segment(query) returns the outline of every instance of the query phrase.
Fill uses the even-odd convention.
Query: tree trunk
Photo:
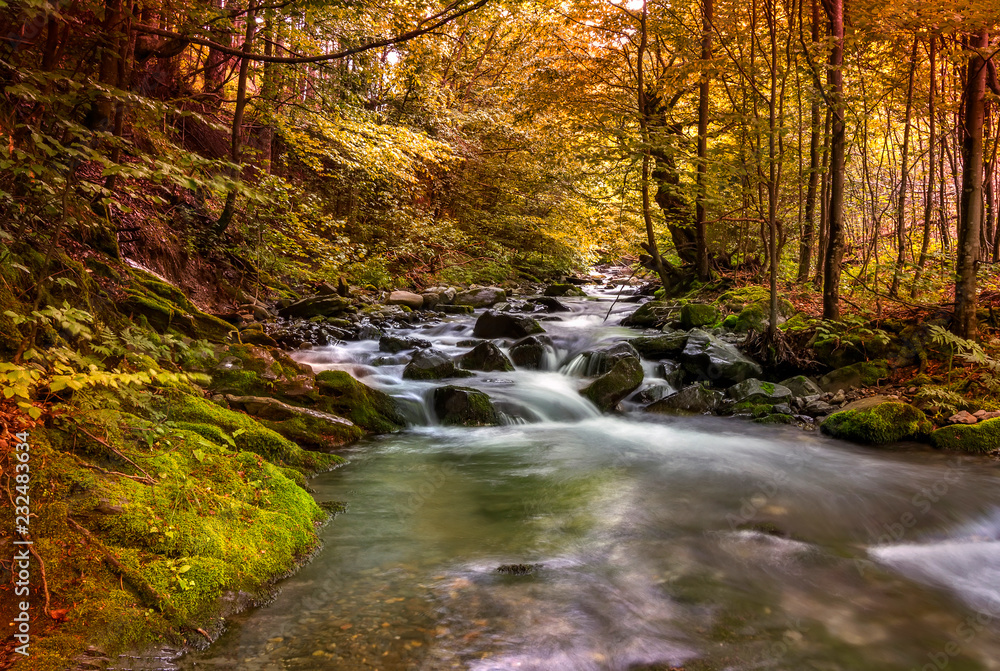
[[[843,98],[844,12],[843,0],[830,0],[826,6],[830,21],[833,44],[829,60],[830,68],[828,75],[829,92],[834,106],[832,119],[830,174],[829,225],[823,288],[823,319],[836,320],[841,316],[839,303],[841,267],[843,251],[843,218],[845,163],[845,112]]]
[[[100,36],[98,82],[111,87],[118,87],[118,82],[121,32],[119,23],[121,19],[121,0],[106,0]],[[85,124],[89,130],[107,130],[111,127],[115,104],[113,98],[106,95],[98,95],[88,111]]]
[[[779,266],[777,247],[777,213],[778,177],[777,134],[778,83],[777,60],[778,55],[777,38],[777,13],[776,0],[766,0],[766,11],[769,31],[770,49],[770,94],[768,102],[768,194],[768,241],[770,261],[770,292],[769,319],[767,333],[768,342],[772,343],[776,340],[778,313],[777,279]],[[768,349],[773,352],[773,348]]]
[[[817,259],[814,286],[821,287],[824,275],[829,225],[829,163],[830,153],[829,148],[832,120],[832,111],[828,106],[825,116],[823,136],[822,140],[823,146],[821,164],[820,213],[818,232]]]
[[[962,149],[963,166],[958,245],[958,256],[956,264],[955,315],[952,329],[955,334],[966,339],[976,339],[978,335],[976,273],[978,264],[983,192],[983,136],[986,66],[982,54],[989,46],[987,28],[982,28],[970,45],[976,51],[970,56],[967,75],[964,134]]]
[[[901,172],[899,193],[897,203],[896,231],[897,245],[897,258],[892,282],[888,294],[893,297],[898,296],[900,282],[905,262],[905,235],[906,231],[905,220],[905,210],[908,175],[908,155],[912,113],[913,94],[917,52],[919,39],[914,37],[911,55],[907,94],[903,143],[901,150]]]
[[[809,176],[805,204],[805,219],[800,244],[800,250],[797,280],[801,284],[808,280],[809,274],[815,223],[815,209],[820,167],[820,101],[819,92],[814,90],[810,110],[810,153]],[[811,27],[813,44],[818,43],[820,38],[820,25],[819,0],[811,0],[812,22]]]
[[[708,257],[706,224],[707,176],[707,133],[709,109],[709,92],[710,78],[708,69],[712,56],[712,34],[713,0],[703,0],[703,28],[701,59],[702,57],[702,70],[699,91],[698,140],[697,190],[695,231],[697,261],[696,266],[699,279],[708,280],[710,274]]]
[[[236,101],[232,125],[231,138],[231,161],[235,166],[230,173],[233,180],[238,181],[241,175],[242,147],[241,139],[242,127],[242,122],[247,100],[246,92],[249,66],[249,58],[241,57]],[[237,190],[234,185],[228,192],[223,211],[216,224],[216,233],[220,235],[228,228],[234,214]],[[246,15],[246,25],[245,38],[242,51],[245,55],[251,53],[251,45],[256,27],[256,13],[255,8],[252,3]]]
[[[923,233],[920,254],[914,279],[911,289],[911,298],[917,298],[919,291],[919,285],[924,268],[927,262],[930,241],[933,210],[934,176],[935,178],[936,124],[935,96],[936,90],[936,37],[932,34],[929,39],[928,47],[930,76],[928,100],[929,132],[928,157],[928,167],[923,222]]]

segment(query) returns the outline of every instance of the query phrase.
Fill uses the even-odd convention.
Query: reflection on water
[[[667,669],[999,669],[1000,650],[1000,477],[989,461],[922,450],[881,451],[857,448],[794,429],[763,427],[732,419],[601,416],[575,392],[583,381],[550,370],[484,374],[464,381],[521,410],[523,423],[483,429],[440,428],[429,414],[408,432],[362,443],[349,450],[350,466],[312,480],[318,499],[346,501],[349,509],[322,531],[324,550],[284,584],[273,603],[238,617],[218,644],[181,662],[184,668],[261,669],[444,669],[561,671]],[[372,383],[420,407],[433,383],[400,381],[402,363],[374,365],[378,344],[370,341],[306,355],[316,367],[358,367]],[[608,303],[578,301],[569,321],[545,323],[564,364],[593,343],[623,337],[625,330],[601,324]],[[442,350],[463,353],[468,321],[418,331]],[[502,564],[525,564],[522,576],[496,572]]]

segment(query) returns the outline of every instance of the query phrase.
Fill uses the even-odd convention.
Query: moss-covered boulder
[[[922,411],[906,403],[889,400],[884,397],[872,397],[854,402],[829,416],[821,425],[822,432],[833,437],[860,443],[874,445],[882,445],[904,440],[925,440],[931,433],[934,427]]]
[[[133,283],[126,289],[124,298],[118,303],[118,307],[122,312],[135,318],[142,318],[155,330],[162,333],[172,329],[193,338],[219,342],[227,340],[234,327],[228,323],[195,307],[180,289],[145,273],[137,272]]]
[[[623,319],[621,323],[624,326],[640,328],[653,328],[663,323],[668,317],[673,307],[665,301],[649,301],[641,306],[630,315]]]
[[[225,395],[230,408],[242,410],[259,420],[265,426],[303,446],[320,449],[341,446],[356,441],[364,435],[364,431],[349,420],[323,411],[286,404],[274,398],[263,397]]]
[[[449,426],[493,426],[501,423],[500,418],[489,396],[484,392],[470,388],[450,385],[433,390],[433,406],[435,414],[441,424]]]
[[[754,303],[745,307],[736,315],[730,315],[722,325],[737,333],[746,333],[752,331],[760,333],[766,330],[769,318],[768,311],[765,307],[758,303]]]
[[[854,387],[862,387],[875,386],[882,380],[888,378],[890,373],[887,362],[883,360],[860,362],[834,370],[820,378],[818,385],[824,391],[834,393]]]
[[[605,352],[607,371],[579,392],[602,410],[607,411],[613,410],[621,401],[638,388],[642,382],[644,374],[637,352],[628,343],[620,343]]]
[[[191,423],[212,425],[229,433],[238,449],[255,453],[278,465],[295,467],[307,472],[315,472],[325,470],[340,462],[335,456],[305,451],[295,443],[246,414],[228,409],[205,399],[186,394],[175,394],[166,406],[169,418]]]
[[[682,306],[680,313],[681,326],[685,329],[699,328],[712,325],[719,321],[720,315],[718,308],[711,304],[689,303]]]
[[[499,348],[491,342],[482,342],[468,352],[459,357],[459,367],[468,370],[476,370],[486,372],[505,372],[514,370],[513,364]]]
[[[372,388],[357,380],[344,371],[323,371],[316,376],[316,383],[321,396],[316,405],[320,410],[348,418],[355,424],[375,433],[387,433],[399,430],[405,426],[405,422],[394,399],[383,392]]]
[[[406,350],[422,348],[430,348],[433,344],[425,339],[414,337],[404,337],[389,335],[382,335],[379,339],[379,350],[383,352],[391,353],[395,354]]]
[[[352,306],[350,300],[339,296],[312,296],[291,303],[279,309],[279,316],[289,319],[307,319],[318,316],[327,317],[334,317],[350,311]]]
[[[811,379],[802,375],[798,375],[781,381],[779,384],[789,389],[795,397],[804,397],[822,394],[823,390]]]
[[[555,297],[573,296],[578,297],[586,296],[586,293],[578,287],[572,284],[555,284],[547,286],[544,292],[544,296]]]
[[[931,442],[936,448],[960,450],[975,453],[988,453],[1000,450],[1000,418],[996,418],[969,425],[958,424],[938,429],[931,434]]]
[[[497,287],[480,287],[470,289],[456,293],[452,301],[453,305],[473,308],[490,307],[502,301],[506,298],[506,293],[504,289]]]
[[[688,337],[688,333],[679,331],[656,336],[644,336],[630,339],[629,343],[636,349],[643,358],[654,360],[675,357],[683,351],[686,345]]]
[[[783,385],[762,381],[755,378],[750,378],[730,387],[727,391],[729,397],[738,403],[746,402],[753,403],[765,403],[771,405],[790,402],[792,397],[792,391]]]

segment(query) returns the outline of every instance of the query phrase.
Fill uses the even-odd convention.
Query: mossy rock
[[[975,453],[989,453],[1000,449],[1000,418],[996,418],[965,426],[960,424],[944,427],[935,431],[931,435],[931,442],[936,448],[960,450]]]
[[[451,426],[493,426],[501,424],[500,418],[489,396],[484,392],[471,388],[448,385],[434,390],[433,397],[433,405],[436,416],[442,425]]]
[[[394,399],[385,393],[367,386],[344,371],[323,371],[316,376],[317,387],[321,395],[315,406],[320,410],[348,418],[355,424],[373,433],[387,433],[401,430],[406,424]]]
[[[587,294],[580,288],[572,284],[554,284],[547,287],[544,291],[544,296],[557,297],[585,297]]]
[[[644,375],[642,366],[637,353],[633,348],[625,343],[621,343],[608,351],[608,358],[609,368],[606,372],[580,391],[581,394],[592,402],[601,410],[608,411],[615,409],[620,402],[639,387],[643,380]]]
[[[732,330],[738,333],[745,333],[751,331],[761,333],[766,330],[768,323],[768,312],[759,304],[752,304],[740,311],[733,323]]]
[[[630,315],[621,321],[621,325],[640,328],[651,328],[663,323],[667,318],[671,310],[672,306],[666,302],[655,300],[646,303],[642,305]]]
[[[125,298],[118,305],[122,311],[135,317],[143,317],[152,329],[162,333],[172,329],[196,339],[203,339],[215,342],[224,342],[234,329],[232,325],[214,316],[203,312],[194,306],[181,290],[144,273],[138,273],[131,287],[126,290]]]
[[[820,378],[818,384],[824,391],[833,392],[852,387],[868,387],[877,385],[880,381],[889,377],[890,373],[888,364],[884,359],[874,361],[863,361],[834,370]]]
[[[295,443],[262,424],[248,415],[230,410],[205,399],[185,394],[178,394],[168,402],[168,409],[171,419],[201,424],[211,424],[230,433],[238,449],[256,453],[276,464],[296,467],[308,472],[324,471],[342,461],[337,457],[305,451]]]
[[[906,403],[885,400],[885,397],[874,397],[851,403],[843,409],[829,416],[821,425],[821,429],[824,433],[833,437],[860,443],[874,445],[882,445],[904,440],[925,440],[931,433],[934,427],[922,411]]]
[[[714,305],[695,303],[689,303],[682,306],[680,313],[680,319],[682,326],[685,330],[710,326],[718,322],[720,315],[719,310]]]

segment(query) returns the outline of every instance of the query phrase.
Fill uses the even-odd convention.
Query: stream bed
[[[364,441],[343,452],[350,465],[310,480],[318,501],[344,501],[347,509],[321,531],[323,548],[301,571],[281,583],[274,602],[234,617],[222,637],[208,649],[179,660],[182,669],[441,669],[553,671],[705,669],[1000,670],[1000,470],[993,461],[907,444],[884,450],[858,447],[797,428],[765,426],[734,418],[650,416],[634,410],[604,416],[579,395],[572,355],[591,346],[639,334],[616,325],[635,305],[611,302],[615,294],[594,290],[589,298],[564,299],[572,311],[542,323],[555,345],[545,370],[517,370],[437,383],[401,379],[408,355],[379,353],[377,339],[295,353],[318,370],[342,369],[399,398],[414,422],[405,432]],[[497,400],[509,423],[496,428],[439,427],[426,400],[434,387],[449,383],[480,388]],[[392,333],[419,337],[452,354],[468,351],[475,316],[458,316]]]

